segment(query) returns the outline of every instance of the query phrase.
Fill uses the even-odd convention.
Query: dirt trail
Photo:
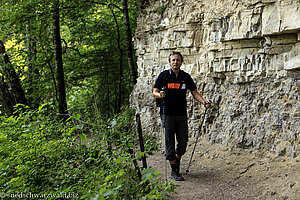
[[[190,144],[187,154],[183,157],[181,167],[185,181],[175,183],[180,186],[176,190],[177,194],[171,194],[170,200],[192,200],[196,199],[211,200],[250,200],[254,199],[269,200],[300,200],[300,158],[298,157],[295,159],[284,157],[276,157],[275,155],[267,154],[258,151],[252,152],[248,150],[238,149],[231,150],[221,145],[213,145],[203,142],[199,142],[197,146],[189,173],[185,174],[193,145],[193,142],[189,142]],[[163,153],[159,152],[147,159],[148,165],[162,171],[160,178],[165,179],[165,165]],[[169,175],[171,170],[168,163],[168,179],[170,180]]]

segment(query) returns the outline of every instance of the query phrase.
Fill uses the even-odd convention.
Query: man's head
[[[179,52],[177,52],[173,51],[175,52],[171,52],[169,56],[169,62],[171,62],[171,60],[170,60],[172,55],[179,55],[181,58],[181,62],[183,62],[183,57],[181,53]]]
[[[178,73],[181,66],[183,61],[183,57],[180,52],[171,52],[169,56],[169,62],[173,71],[176,73],[177,71]]]

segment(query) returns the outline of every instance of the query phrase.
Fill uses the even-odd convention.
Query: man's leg
[[[177,162],[176,161],[177,158],[175,152],[175,141],[176,123],[176,117],[174,116],[166,116],[166,125],[165,136],[166,154],[166,159],[169,160],[171,167],[172,171],[171,174],[171,178],[177,181],[181,181],[184,179],[180,176],[179,171],[179,166]]]
[[[176,153],[178,158],[180,159],[182,155],[184,155],[186,152],[187,145],[188,139],[188,128],[187,117],[185,116],[177,116],[176,119],[176,138],[177,142]]]
[[[165,136],[166,154],[166,159],[172,162],[176,159],[175,150],[175,117],[173,116],[166,116],[165,121]]]
[[[182,155],[184,155],[186,151],[188,139],[188,130],[187,117],[185,116],[177,116],[176,119],[176,125],[175,130],[176,128],[176,134],[177,146],[175,151],[176,153],[176,157],[175,161],[177,166],[177,171],[180,177],[180,162]]]

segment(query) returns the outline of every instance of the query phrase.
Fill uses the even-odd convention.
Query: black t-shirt
[[[186,116],[187,114],[186,107],[187,103],[186,98],[186,92],[188,88],[191,92],[197,89],[196,85],[190,75],[182,70],[180,70],[178,75],[176,78],[176,74],[170,69],[164,71],[160,73],[155,83],[154,88],[162,89],[164,86],[166,89],[166,96],[163,100],[165,107],[165,114],[168,115],[177,115],[182,116],[182,115]],[[161,105],[161,115],[162,113],[162,103]]]

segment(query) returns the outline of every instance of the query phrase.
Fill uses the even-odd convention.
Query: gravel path
[[[300,200],[300,166],[299,157],[295,159],[264,154],[259,151],[255,152],[239,149],[232,150],[220,145],[212,145],[202,142],[200,142],[196,149],[193,161],[188,174],[185,173],[191,153],[189,150],[182,160],[181,170],[186,181],[178,182],[174,183],[180,186],[176,189],[176,193],[170,194],[170,200],[191,200],[195,199],[212,200],[250,200],[254,199],[269,200],[281,200],[285,199],[292,200]],[[148,165],[162,171],[160,178],[165,179],[165,165],[163,153],[159,152],[147,159]],[[169,181],[170,168],[168,163],[167,173]],[[191,151],[192,146],[188,147]]]

